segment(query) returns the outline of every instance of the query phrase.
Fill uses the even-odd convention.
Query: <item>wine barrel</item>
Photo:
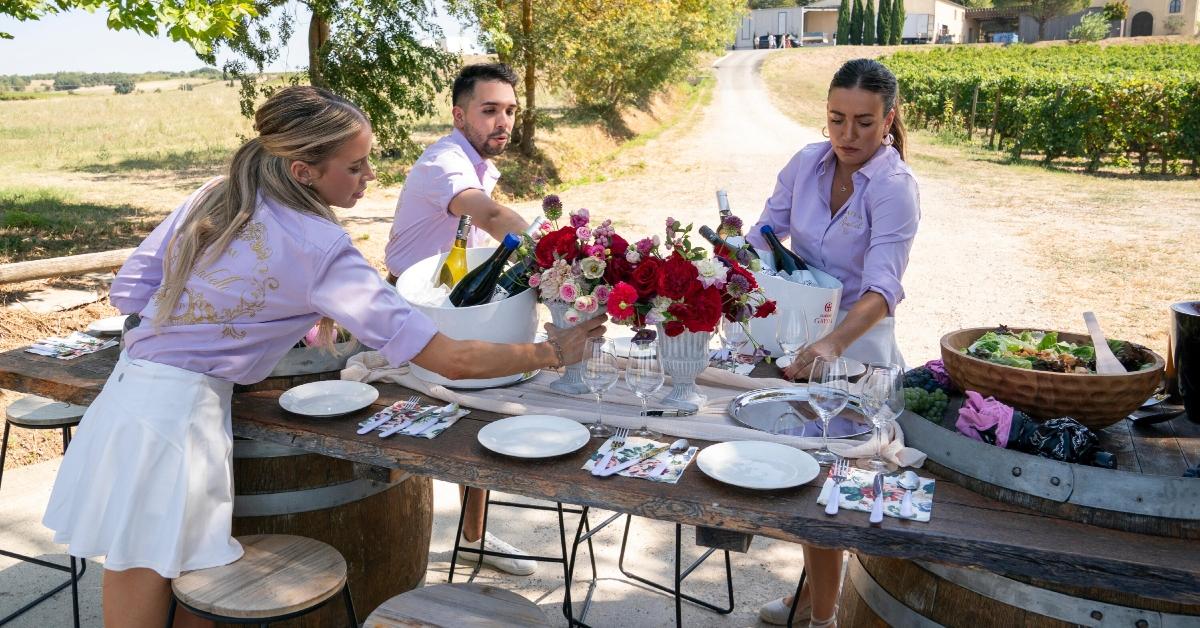
[[[1200,426],[1181,416],[1159,425],[1140,427],[1123,420],[1099,432],[1102,448],[1115,454],[1117,470],[1061,462],[990,445],[962,436],[953,428],[962,398],[951,400],[941,426],[906,411],[899,419],[907,444],[929,455],[924,467],[941,477],[990,498],[1036,510],[1056,517],[1118,530],[1185,539],[1200,539],[1200,481],[1182,475],[1200,456]]]
[[[345,557],[354,604],[361,617],[394,596],[424,585],[432,522],[432,486],[430,480],[319,455],[284,446],[249,440],[234,441],[234,477],[235,493],[233,535],[290,534],[313,538],[333,546]],[[340,596],[317,612],[273,625],[294,628],[342,627],[348,623]]]
[[[1024,626],[1028,628],[1064,628],[1072,626],[1112,626],[1135,628],[1200,626],[1200,606],[1142,598],[1121,592],[1053,586],[1030,580],[1018,580],[984,571],[887,558],[851,555],[838,612],[838,625],[850,627],[929,627]]]

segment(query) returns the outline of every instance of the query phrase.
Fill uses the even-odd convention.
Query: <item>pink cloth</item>
[[[454,241],[459,218],[449,212],[449,203],[458,194],[469,189],[478,189],[490,196],[500,176],[499,171],[491,161],[482,157],[459,130],[455,129],[451,134],[440,139],[425,150],[407,176],[398,202],[393,224],[385,251],[386,265],[390,273],[398,277],[408,268],[421,260],[450,249]],[[473,225],[467,247],[481,247],[489,236]]]
[[[991,397],[984,398],[978,393],[974,391],[965,391],[966,401],[959,411],[956,427],[959,432],[966,436],[982,442],[990,442],[980,433],[994,430],[995,445],[1006,448],[1011,429],[1013,414],[1013,409]]]
[[[944,388],[953,390],[953,384],[942,360],[938,359],[927,362],[925,366],[931,373],[938,384]]]

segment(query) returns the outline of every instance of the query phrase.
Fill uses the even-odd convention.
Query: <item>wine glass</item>
[[[631,434],[635,436],[653,439],[661,438],[661,434],[650,429],[646,415],[646,405],[648,397],[659,390],[664,385],[665,375],[658,356],[656,340],[634,340],[631,345],[626,371],[626,382],[634,394],[641,400],[643,419],[643,426]]]
[[[796,308],[787,308],[778,313],[780,318],[776,330],[776,339],[789,363],[794,360],[797,354],[809,344],[810,340],[808,320],[803,310]]]
[[[582,379],[597,400],[597,421],[587,426],[588,430],[593,437],[607,438],[615,432],[611,427],[603,424],[602,411],[602,395],[615,385],[619,377],[612,341],[603,337],[587,338],[585,345],[582,372]]]
[[[730,360],[736,362],[740,361],[743,348],[749,341],[749,336],[746,330],[744,323],[732,321],[722,316],[721,320],[720,333],[722,349],[728,352]]]
[[[817,356],[813,363],[809,379],[808,394],[809,404],[818,415],[822,423],[822,448],[812,455],[822,465],[831,464],[837,460],[838,456],[828,449],[828,432],[830,420],[844,409],[848,402],[849,394],[848,367],[845,359],[837,356]]]
[[[896,467],[882,458],[882,443],[883,431],[899,414],[903,409],[903,395],[902,391],[903,377],[901,369],[898,365],[889,363],[871,363],[868,368],[862,391],[862,409],[872,424],[877,446],[873,457],[857,462],[858,467],[877,472],[883,472],[892,470]]]

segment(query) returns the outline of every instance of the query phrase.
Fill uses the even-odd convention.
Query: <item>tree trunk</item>
[[[1045,31],[1046,19],[1041,19],[1037,19],[1038,25],[1038,41],[1045,41]]]
[[[320,49],[325,45],[329,38],[329,23],[326,16],[314,11],[310,21],[308,37],[309,74],[310,82],[313,86],[322,87],[327,87],[327,83],[323,74],[321,66]]]
[[[526,156],[532,156],[536,153],[535,140],[536,118],[537,48],[533,41],[533,0],[522,0],[522,31],[526,45],[524,82],[525,88],[525,104],[521,122],[521,153]]]

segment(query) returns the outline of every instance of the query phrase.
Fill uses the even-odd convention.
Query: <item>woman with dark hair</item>
[[[757,224],[749,232],[749,241],[758,248],[768,248],[758,228],[769,224],[781,239],[790,239],[790,248],[809,264],[837,278],[844,285],[834,330],[805,348],[783,372],[789,379],[806,378],[815,357],[841,355],[865,362],[887,362],[904,365],[895,340],[895,308],[904,296],[901,284],[920,215],[918,185],[905,160],[905,132],[899,109],[900,97],[896,77],[878,61],[857,58],[844,64],[832,78],[827,99],[827,142],[811,144],[801,149],[779,173],[777,184]],[[797,620],[810,619],[812,627],[836,627],[837,596],[841,579],[841,551],[805,546],[804,551],[808,578],[797,609]],[[765,604],[759,616],[768,623],[785,624],[792,599],[785,598]]]

